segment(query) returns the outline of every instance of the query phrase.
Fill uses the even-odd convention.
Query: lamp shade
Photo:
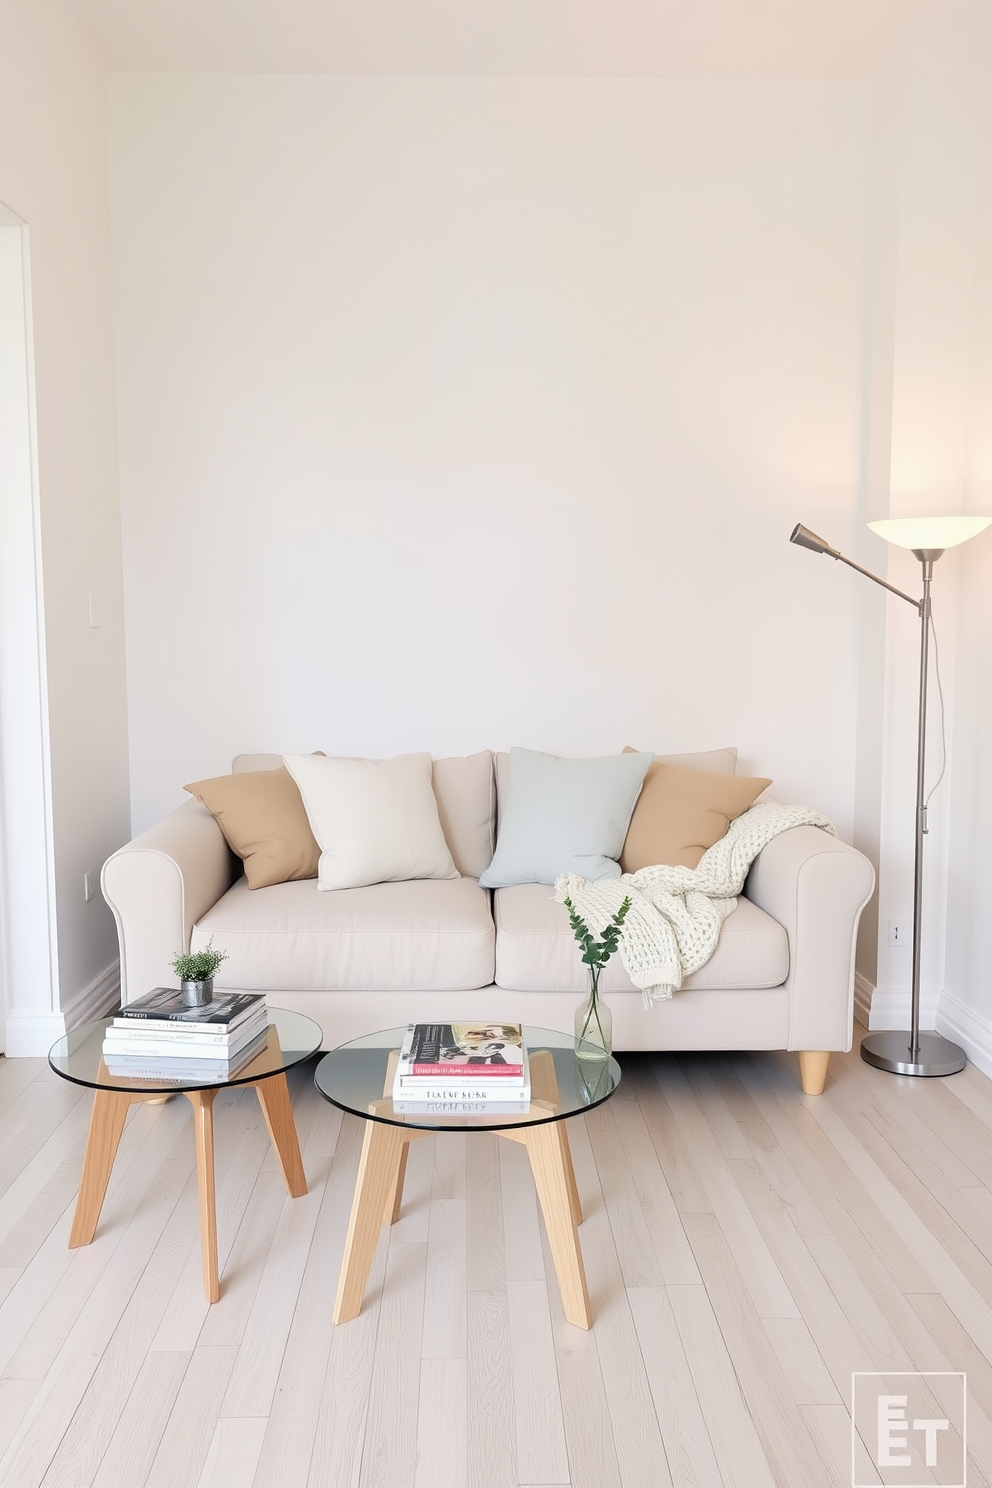
[[[946,550],[973,538],[992,524],[992,517],[968,516],[952,516],[900,518],[875,521],[868,523],[869,528],[890,543],[912,550]]]

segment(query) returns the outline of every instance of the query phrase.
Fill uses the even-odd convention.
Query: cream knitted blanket
[[[618,953],[633,984],[642,990],[646,1006],[657,1000],[669,999],[685,978],[704,964],[716,948],[722,922],[734,909],[753,859],[774,836],[795,826],[810,824],[836,835],[833,825],[819,813],[804,807],[767,802],[756,804],[732,822],[726,835],[704,852],[696,869],[665,865],[651,866],[616,878],[592,881],[575,874],[562,875],[556,882],[554,898],[562,903],[567,896],[595,934],[600,936],[627,894],[633,902],[623,925]]]

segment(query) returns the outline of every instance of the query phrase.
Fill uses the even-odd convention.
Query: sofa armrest
[[[170,963],[178,953],[188,951],[192,926],[229,888],[241,868],[213,817],[198,801],[189,801],[114,853],[103,866],[100,886],[115,916],[120,946],[122,1004],[145,994],[156,986],[176,984]]]
[[[786,831],[773,838],[754,861],[744,891],[747,897],[786,928],[789,943],[790,967],[786,988],[790,995],[790,1049],[804,1051],[847,1051],[852,1044],[855,941],[861,913],[871,896],[875,881],[874,868],[863,854],[816,827],[804,825]]]

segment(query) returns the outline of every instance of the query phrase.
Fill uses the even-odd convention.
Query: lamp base
[[[880,1031],[868,1035],[861,1043],[861,1056],[864,1061],[877,1068],[893,1073],[915,1076],[939,1077],[954,1074],[963,1069],[966,1063],[966,1055],[959,1046],[935,1033],[922,1031],[919,1036],[919,1050],[915,1059],[910,1046],[911,1036],[909,1031]]]

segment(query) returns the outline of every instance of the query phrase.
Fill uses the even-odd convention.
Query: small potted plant
[[[176,955],[172,963],[173,970],[180,980],[184,1003],[188,1006],[200,1007],[208,1005],[213,1000],[213,977],[221,963],[229,956],[227,952],[213,949],[212,936],[206,947],[201,951]]]
[[[575,1050],[577,1057],[587,1059],[607,1059],[612,1052],[612,1013],[599,996],[599,978],[602,970],[617,949],[623,924],[632,903],[630,896],[626,896],[606,927],[601,938],[597,940],[568,897],[562,901],[568,913],[571,927],[582,952],[582,962],[587,965],[589,973],[589,995],[575,1014]]]

